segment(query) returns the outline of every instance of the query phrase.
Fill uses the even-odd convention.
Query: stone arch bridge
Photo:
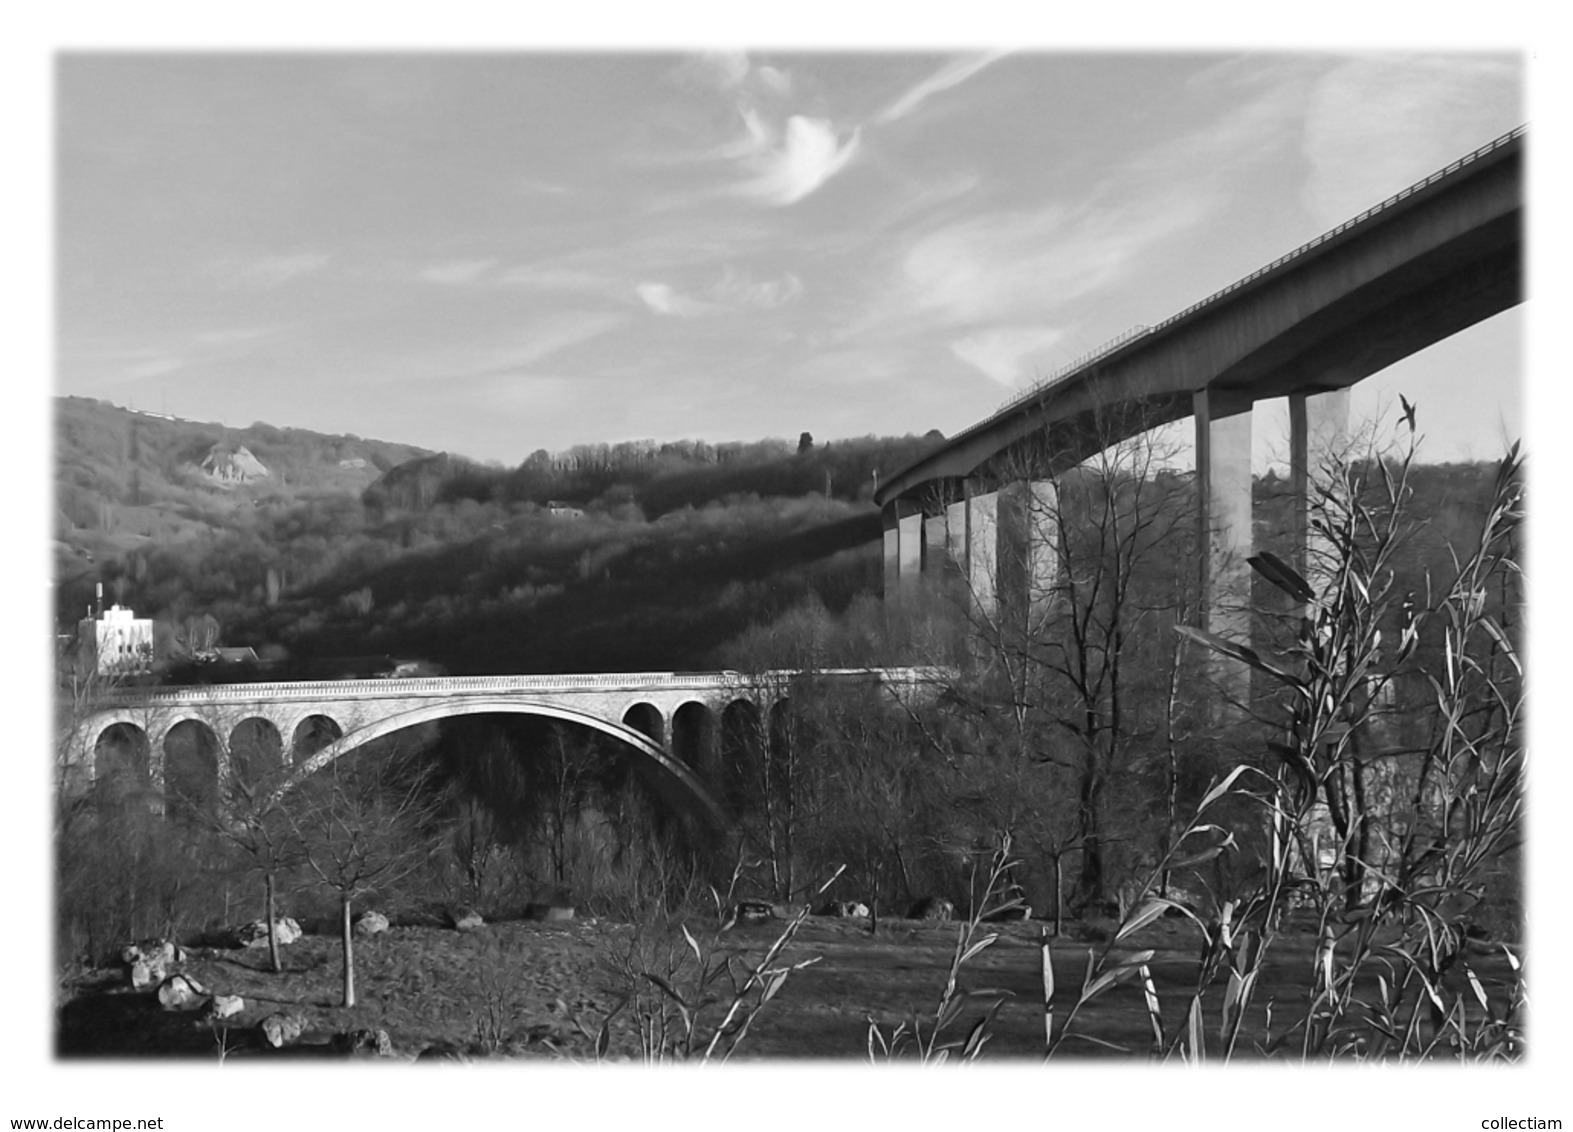
[[[579,724],[617,739],[676,780],[716,825],[727,820],[708,785],[719,769],[721,728],[734,722],[768,726],[806,677],[838,687],[879,687],[903,703],[932,697],[945,674],[935,668],[867,668],[800,671],[593,674],[459,677],[240,684],[124,690],[101,700],[71,731],[66,758],[73,781],[90,781],[96,773],[101,743],[115,735],[146,744],[146,773],[156,788],[164,785],[168,737],[184,724],[205,730],[214,742],[214,773],[220,780],[230,773],[230,755],[242,730],[272,736],[284,764],[295,767],[284,788],[366,743],[420,723],[468,715],[503,713],[526,714]]]

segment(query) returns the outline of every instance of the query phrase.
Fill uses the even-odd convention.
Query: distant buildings
[[[97,674],[116,675],[144,674],[151,670],[153,655],[153,623],[151,619],[137,618],[132,610],[116,604],[101,612],[99,619],[85,618],[79,623],[78,636],[80,654],[87,666]]]
[[[555,518],[579,519],[583,517],[585,513],[582,509],[566,502],[554,500],[549,500],[546,505],[549,514]]]

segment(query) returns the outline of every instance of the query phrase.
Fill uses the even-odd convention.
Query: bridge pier
[[[925,549],[924,528],[925,518],[920,508],[911,508],[911,513],[900,515],[898,519],[899,583],[901,592],[905,595],[915,591],[924,570],[924,553]]]
[[[888,598],[898,598],[915,590],[924,569],[925,553],[925,519],[921,509],[906,501],[896,500],[882,510],[884,549],[884,592]]]
[[[1289,397],[1291,449],[1291,484],[1293,495],[1291,530],[1292,566],[1315,587],[1319,589],[1319,562],[1325,549],[1311,531],[1309,522],[1312,480],[1329,458],[1342,456],[1348,443],[1350,392],[1345,388],[1322,392],[1304,390]]]
[[[1198,486],[1197,533],[1199,584],[1198,620],[1201,628],[1240,643],[1250,642],[1250,570],[1247,560],[1253,552],[1251,451],[1252,441],[1252,404],[1249,394],[1205,387],[1193,394],[1196,477]]]
[[[1057,490],[1053,481],[1016,481],[992,488],[980,478],[970,478],[960,482],[960,498],[923,507],[897,499],[887,505],[884,515],[884,577],[887,602],[911,593],[924,574],[933,579],[958,579],[967,591],[971,616],[988,623],[1002,617],[1022,627],[1045,611],[1059,572]]]

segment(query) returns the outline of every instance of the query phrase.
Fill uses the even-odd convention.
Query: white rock
[[[280,1048],[299,1040],[305,1028],[305,1020],[300,1014],[280,1012],[270,1015],[262,1020],[258,1027],[266,1043],[273,1048]]]
[[[246,948],[263,948],[268,946],[268,934],[266,919],[259,919],[235,928],[233,934],[237,945]],[[275,920],[275,935],[280,946],[295,943],[303,934],[299,925],[293,918],[281,917]]]
[[[173,1011],[182,1011],[194,1009],[201,1005],[205,995],[205,989],[193,977],[178,974],[169,977],[160,984],[156,993],[162,1009]]]
[[[369,936],[389,931],[390,923],[387,917],[380,912],[369,910],[357,917],[353,925],[354,934],[358,936]]]
[[[231,1017],[243,1011],[245,1006],[243,998],[237,995],[214,995],[208,1004],[208,1012],[213,1018],[218,1019]]]

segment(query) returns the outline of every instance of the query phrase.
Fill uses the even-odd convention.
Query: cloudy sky
[[[255,420],[404,441],[512,464],[536,449],[638,437],[732,439],[959,430],[994,409],[1022,385],[1138,324],[1153,324],[1526,120],[1518,54],[1034,52],[827,53],[61,54],[56,65],[57,390],[234,426]],[[1393,403],[1399,390],[1418,403],[1432,459],[1495,455],[1519,428],[1521,312],[1509,312],[1405,362],[1359,388],[1357,410]],[[1260,447],[1282,446],[1279,417],[1260,414]]]

